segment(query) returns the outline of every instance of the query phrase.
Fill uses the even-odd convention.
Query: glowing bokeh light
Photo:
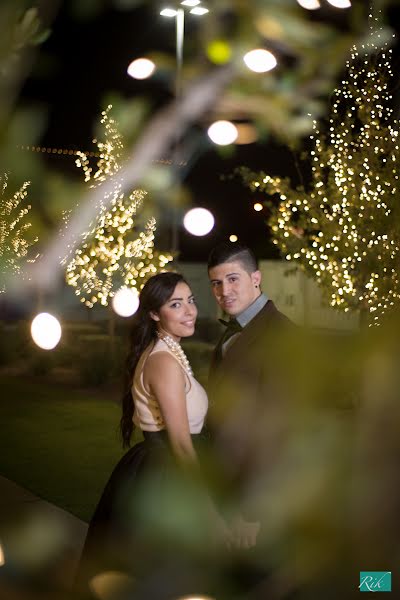
[[[199,5],[200,4],[200,0],[184,0],[181,2],[181,6],[182,5],[190,7],[194,7]]]
[[[234,243],[235,242],[239,241],[238,240],[238,238],[235,234],[231,234],[233,235],[230,235],[229,240]]]
[[[247,67],[251,70],[258,73],[263,73],[271,70],[277,66],[277,61],[274,55],[270,52],[264,49],[255,49],[250,51],[244,55],[243,59]]]
[[[238,131],[235,125],[229,121],[224,120],[220,120],[213,123],[208,129],[208,135],[213,142],[219,145],[227,145],[231,144],[235,142],[238,136]]]
[[[257,202],[258,203],[255,203],[253,207],[255,211],[259,212],[260,211],[263,209],[263,205],[261,203]]]
[[[62,331],[59,321],[51,314],[45,312],[37,315],[33,320],[31,326],[31,332],[32,338],[36,345],[43,349],[48,350],[54,349],[61,339]]]
[[[124,573],[117,571],[107,571],[95,575],[89,582],[89,587],[93,595],[93,597],[99,600],[112,600],[118,597],[131,597],[132,590],[134,586],[134,579]]]
[[[189,595],[191,596],[186,596],[178,598],[177,600],[216,600],[215,598],[208,596],[195,596]]]
[[[112,300],[112,305],[113,309],[119,316],[124,317],[129,317],[136,313],[139,306],[139,299],[138,294],[136,290],[131,288],[124,287],[117,291]]]
[[[193,235],[198,236],[202,236],[206,235],[213,229],[215,221],[213,216],[211,212],[206,209],[202,208],[195,208],[188,211],[185,216],[183,222],[186,230]]]
[[[216,64],[225,64],[231,60],[232,54],[232,48],[229,42],[223,39],[215,39],[209,43],[206,49],[207,56],[210,61]]]
[[[297,0],[298,4],[303,8],[307,9],[308,10],[315,10],[320,8],[320,4],[319,0]]]
[[[191,9],[190,13],[199,16],[201,16],[209,12],[209,10],[204,7],[198,6],[197,6]]]
[[[329,3],[333,6],[337,8],[347,8],[351,7],[351,1],[349,0],[328,0]]]
[[[258,139],[258,132],[256,128],[253,124],[249,123],[239,123],[235,125],[237,126],[238,136],[235,142],[236,144],[241,145],[250,144],[256,142]]]
[[[161,16],[163,16],[171,18],[176,16],[177,15],[177,11],[174,9],[168,8],[164,8],[160,13]]]
[[[138,58],[130,63],[127,70],[128,75],[135,79],[142,80],[147,78],[151,76],[155,70],[155,66],[154,62],[149,59],[145,58]]]

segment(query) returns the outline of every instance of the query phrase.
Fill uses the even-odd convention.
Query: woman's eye
[[[177,308],[181,305],[180,304],[179,302],[176,302],[172,304],[171,307],[172,308]]]
[[[191,299],[190,297],[189,303],[194,304],[196,304],[196,300],[193,296]]]

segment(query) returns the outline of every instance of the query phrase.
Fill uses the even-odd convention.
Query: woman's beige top
[[[133,418],[134,424],[144,431],[158,431],[166,428],[157,399],[151,391],[145,387],[143,377],[144,365],[149,356],[157,352],[168,352],[178,363],[182,367],[185,377],[186,404],[190,431],[193,434],[199,433],[203,426],[208,407],[208,399],[205,390],[195,378],[184,371],[181,364],[163,340],[158,339],[153,347],[151,344],[142,355],[135,370],[132,387],[132,395],[134,399],[135,408]]]

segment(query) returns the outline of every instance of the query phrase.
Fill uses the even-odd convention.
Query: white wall
[[[313,279],[308,277],[292,263],[281,260],[260,261],[260,268],[263,278],[263,291],[274,301],[278,308],[296,323],[321,328],[348,330],[357,329],[359,324],[359,313],[346,313],[333,309],[323,297],[322,292]]]
[[[341,330],[348,330],[357,329],[359,320],[358,314],[345,313],[332,309],[322,297],[322,293],[314,281],[306,276],[301,270],[291,263],[281,260],[267,260],[259,262],[262,275],[262,288],[268,297],[273,300],[279,309],[297,324],[304,324],[314,327]],[[176,268],[185,275],[197,299],[200,317],[217,318],[218,311],[210,290],[207,275],[207,268],[205,263],[181,263]]]

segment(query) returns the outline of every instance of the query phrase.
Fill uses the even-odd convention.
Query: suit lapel
[[[250,322],[237,337],[228,348],[222,360],[218,362],[217,352],[218,344],[212,356],[210,373],[214,384],[223,377],[226,371],[236,364],[243,358],[243,352],[247,352],[255,340],[260,337],[260,331],[264,336],[266,333],[268,321],[273,320],[280,314],[273,302],[270,299],[259,312]]]

